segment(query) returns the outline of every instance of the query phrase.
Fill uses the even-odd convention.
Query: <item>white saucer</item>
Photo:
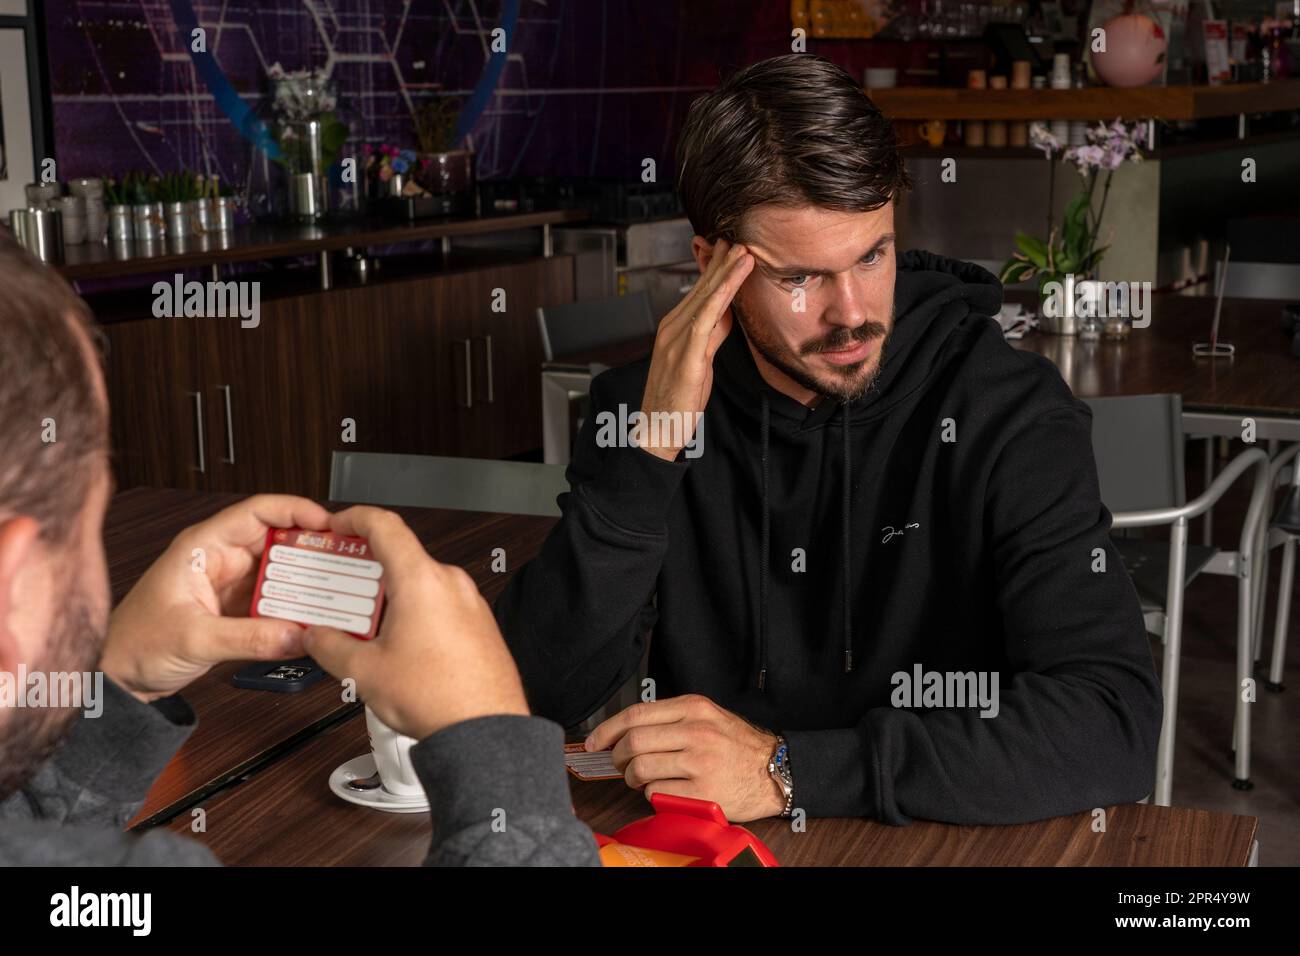
[[[347,786],[349,781],[370,777],[376,772],[373,754],[366,753],[344,763],[334,770],[329,779],[330,789],[338,796],[348,802],[388,812],[405,813],[425,812],[429,810],[429,801],[424,794],[407,797],[395,795],[381,787],[364,791],[352,789]]]

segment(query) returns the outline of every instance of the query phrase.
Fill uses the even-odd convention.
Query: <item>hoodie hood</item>
[[[959,348],[964,337],[953,334],[975,322],[984,323],[1001,308],[1003,286],[984,268],[915,249],[899,255],[894,294],[894,325],[888,337],[882,366],[873,388],[857,402],[822,401],[813,410],[767,385],[759,372],[738,322],[716,355],[714,385],[733,399],[734,406],[758,419],[761,498],[759,613],[757,686],[762,691],[766,686],[771,535],[770,488],[772,419],[779,419],[782,428],[797,432],[825,426],[837,419],[842,435],[842,489],[840,522],[843,659],[845,673],[853,670],[853,634],[849,576],[851,567],[852,425],[882,416],[925,386],[949,348]]]

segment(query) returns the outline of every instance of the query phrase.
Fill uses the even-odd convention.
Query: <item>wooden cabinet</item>
[[[500,458],[528,452],[541,446],[540,371],[542,356],[535,309],[573,300],[572,258],[559,256],[263,301],[257,327],[243,328],[238,318],[144,318],[105,325],[110,344],[107,374],[113,417],[113,442],[119,483],[243,492],[274,491],[326,496],[331,451],[346,450]],[[504,295],[504,312],[491,308]]]

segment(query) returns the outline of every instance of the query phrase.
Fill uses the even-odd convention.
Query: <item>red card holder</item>
[[[273,528],[268,530],[250,608],[250,617],[288,620],[303,626],[324,624],[366,640],[376,637],[382,612],[384,594],[383,571],[365,538],[298,528]]]

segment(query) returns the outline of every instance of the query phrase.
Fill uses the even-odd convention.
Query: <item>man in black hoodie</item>
[[[575,447],[561,519],[537,559],[517,574],[495,608],[535,711],[570,726],[592,714],[636,671],[653,629],[645,700],[602,723],[588,738],[589,750],[609,748],[631,787],[715,799],[733,821],[784,815],[873,817],[895,825],[922,818],[966,824],[1016,823],[1144,798],[1152,788],[1162,701],[1135,591],[1111,542],[1091,450],[1090,415],[1047,360],[1008,347],[992,319],[1002,301],[999,282],[981,267],[894,248],[894,202],[908,184],[892,129],[850,76],[822,59],[797,54],[757,63],[693,104],[678,146],[678,183],[702,274],[695,288],[661,323],[650,360],[602,374],[592,383],[592,411]]]

